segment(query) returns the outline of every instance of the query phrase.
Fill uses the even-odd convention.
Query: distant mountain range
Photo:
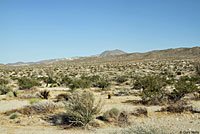
[[[115,49],[117,50],[110,50],[105,51],[100,54],[95,56],[85,57],[76,57],[70,58],[54,59],[46,60],[35,62],[26,62],[28,63],[23,62],[11,63],[5,65],[12,66],[19,66],[37,64],[50,64],[69,63],[103,63],[107,62],[126,61],[132,61],[150,59],[179,59],[196,58],[200,58],[200,47],[194,47],[192,48],[180,48],[172,49],[160,50],[156,50],[144,53],[127,53],[121,50]]]
[[[60,58],[56,59],[44,60],[36,62],[23,62],[9,63],[5,65],[10,66],[20,66],[27,65],[38,64],[42,64],[49,63],[47,64],[52,63],[57,61],[66,60],[70,60],[68,61],[74,60],[80,58],[78,57],[73,57],[71,58]],[[101,53],[102,54],[95,55],[95,57],[103,57],[115,55],[120,55],[125,54],[127,53],[121,50],[115,49],[117,50],[108,50]]]

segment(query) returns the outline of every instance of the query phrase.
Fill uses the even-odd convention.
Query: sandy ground
[[[108,134],[111,132],[118,131],[124,129],[117,126],[110,124],[105,124],[98,128],[91,128],[90,130],[78,129],[65,129],[59,126],[54,126],[53,124],[42,119],[41,116],[33,116],[32,118],[22,115],[17,118],[12,120],[7,116],[0,114],[0,134]],[[200,113],[192,114],[187,113],[181,114],[174,114],[160,113],[154,112],[162,108],[159,106],[150,106],[145,108],[149,109],[148,110],[148,117],[140,117],[130,116],[131,125],[128,127],[145,126],[155,126],[160,128],[164,128],[175,134],[181,131],[197,131],[200,133]],[[105,111],[114,107],[119,109],[124,110],[130,111],[137,107],[145,107],[143,106],[135,105],[128,103],[123,103],[129,100],[137,100],[138,98],[134,96],[128,96],[114,97],[110,100],[107,99],[107,96],[102,96],[105,104],[103,110]],[[28,100],[18,100],[12,99],[14,100],[0,100],[0,113],[14,109],[22,107],[29,104]],[[200,108],[200,102],[193,102],[190,104],[194,104],[196,108]]]

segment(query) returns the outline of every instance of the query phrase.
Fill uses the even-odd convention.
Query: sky
[[[140,52],[145,52],[154,50],[183,47],[191,47],[200,46],[200,0],[0,0],[0,63],[7,63],[23,61],[24,62],[35,61],[58,58],[66,58],[78,56],[89,56],[98,54],[106,50],[120,49],[129,53]]]

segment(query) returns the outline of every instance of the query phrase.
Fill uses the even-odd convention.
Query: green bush
[[[110,82],[109,84],[108,80],[102,79],[101,80],[97,82],[97,86],[102,89],[104,89],[110,86]]]
[[[0,95],[2,95],[7,94],[7,93],[12,91],[12,89],[10,87],[6,86],[0,86]]]
[[[71,96],[69,99],[66,104],[66,114],[68,117],[66,122],[67,122],[73,125],[78,126],[84,126],[86,125],[94,119],[95,119],[97,114],[99,114],[102,108],[102,102],[101,100],[95,101],[95,97],[93,93],[89,91],[76,90]]]
[[[198,89],[194,82],[183,80],[185,79],[180,79],[175,85],[175,89],[173,91],[170,95],[170,99],[174,101],[175,102],[179,101],[179,100],[185,96],[185,94],[196,92],[198,92]]]
[[[23,77],[23,78],[18,79],[19,90],[20,89],[29,89],[35,86],[39,86],[42,84],[38,83],[40,82],[35,79],[32,79]]]
[[[165,98],[167,98],[165,91],[164,92],[163,87],[167,86],[166,85],[166,82],[164,78],[159,76],[148,76],[150,77],[146,77],[142,79],[140,79],[140,85],[142,89],[143,87],[143,89],[140,95],[141,95],[143,105],[144,104],[161,104],[165,102],[166,101]]]
[[[116,78],[116,81],[119,83],[123,83],[127,81],[128,80],[127,76],[120,76]]]
[[[0,79],[0,85],[7,85],[9,82],[8,81],[4,79]]]
[[[18,117],[18,114],[16,113],[12,113],[14,114],[11,114],[9,118],[12,119],[14,119]]]
[[[72,90],[80,88],[84,88],[82,89],[87,88],[91,87],[91,82],[89,80],[75,79],[74,79],[69,86]]]
[[[68,86],[72,83],[72,79],[70,77],[66,76],[62,78],[61,83],[62,84],[66,86]]]
[[[197,75],[200,75],[200,63],[196,63],[195,66],[195,70]]]

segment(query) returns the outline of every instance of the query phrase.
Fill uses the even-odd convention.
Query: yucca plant
[[[48,90],[44,90],[40,91],[40,97],[43,99],[48,99],[50,96],[50,91]]]

